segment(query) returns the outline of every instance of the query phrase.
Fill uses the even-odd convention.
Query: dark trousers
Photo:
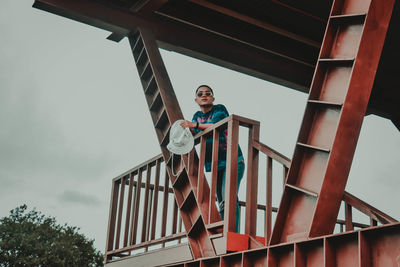
[[[225,168],[218,171],[217,180],[217,187],[216,189],[217,199],[219,210],[222,220],[224,219],[225,194],[225,186],[226,168]],[[245,166],[244,162],[239,162],[241,163],[238,163],[237,186],[237,190],[236,194],[237,198],[236,205],[236,211],[235,228],[235,232],[239,233],[239,225],[240,215],[239,202],[237,194],[239,189],[240,183],[243,177]]]

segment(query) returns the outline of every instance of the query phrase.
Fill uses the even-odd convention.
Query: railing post
[[[201,137],[200,146],[200,155],[198,172],[198,176],[197,182],[198,180],[197,187],[197,197],[198,203],[202,203],[203,202],[204,182],[205,177],[204,174],[204,168],[206,152],[206,137],[204,136]]]
[[[136,198],[138,191],[137,185],[136,187],[134,179],[135,173],[133,172],[132,171],[130,180],[132,183],[133,184],[129,186],[131,187],[132,185],[133,194],[132,199],[131,216],[131,220],[128,231],[130,230],[128,245],[132,245],[133,243],[133,235],[132,230],[133,232],[133,227],[135,219],[136,205]]]
[[[135,201],[134,210],[131,229],[131,245],[136,244],[137,234],[137,229],[139,216],[139,212],[140,198],[141,193],[142,173],[142,169],[139,169],[138,172],[138,177],[136,185],[135,197]]]
[[[125,177],[122,177],[120,180],[120,189],[119,204],[118,211],[117,228],[115,242],[115,246],[114,244],[115,249],[118,249],[119,247],[121,230],[122,222],[122,217],[124,202],[125,184]]]
[[[249,130],[248,150],[247,171],[246,210],[245,223],[245,234],[255,237],[256,236],[257,216],[257,212],[258,178],[258,166],[259,152],[253,146],[253,140],[259,141],[259,134],[260,128],[258,124],[253,124]]]
[[[125,220],[125,228],[123,245],[125,248],[128,244],[129,232],[129,225],[131,217],[132,202],[133,190],[133,173],[130,173],[129,176],[129,183],[128,196]]]
[[[158,207],[159,182],[160,178],[160,167],[161,161],[159,158],[156,162],[156,168],[155,179],[154,192],[153,211],[151,228],[151,232],[150,239],[152,240],[155,238],[156,228],[157,213]]]
[[[148,223],[147,218],[148,214],[149,196],[149,187],[151,175],[151,168],[150,164],[147,164],[146,169],[146,174],[145,193],[144,197],[143,214],[142,223],[141,242],[147,241],[146,240],[146,234],[148,226],[147,223]],[[140,186],[142,185],[138,184],[139,187],[142,187]]]
[[[214,129],[213,134],[213,138],[212,159],[212,164],[211,169],[212,167],[211,176],[210,196],[209,207],[209,222],[207,223],[213,223],[221,219],[218,215],[218,212],[214,212],[216,211],[216,207],[215,203],[216,199],[216,192],[218,173],[218,163],[219,133],[219,129]]]
[[[224,222],[224,236],[228,232],[235,232],[236,211],[237,191],[237,179],[238,157],[238,137],[239,123],[237,119],[234,118],[228,122],[227,151],[226,167],[225,188],[225,199]]]
[[[283,185],[285,185],[287,176],[288,174],[289,168],[284,165],[283,166]]]
[[[273,162],[271,157],[267,156],[266,169],[266,200],[265,221],[265,244],[268,244],[271,236],[272,222],[272,167]]]
[[[345,219],[346,231],[350,231],[353,230],[352,215],[352,206],[350,204],[346,203],[345,204]]]
[[[119,186],[119,180],[112,182],[112,187],[111,196],[110,207],[109,218],[107,235],[106,248],[106,252],[113,250],[113,243],[115,231],[116,213],[117,209]],[[106,257],[106,263],[108,259]]]
[[[161,233],[161,237],[165,237],[166,235],[167,214],[168,209],[169,185],[169,179],[168,172],[166,169],[165,174],[164,186],[163,199],[163,207],[162,214]],[[163,248],[165,245],[165,243],[163,243],[162,246]]]

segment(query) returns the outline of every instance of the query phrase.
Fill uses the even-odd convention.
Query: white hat
[[[193,148],[194,146],[194,139],[192,134],[189,128],[184,128],[180,125],[183,120],[176,120],[171,127],[170,134],[169,136],[170,140],[169,144],[167,145],[167,149],[171,152],[178,155],[186,154],[190,152]]]

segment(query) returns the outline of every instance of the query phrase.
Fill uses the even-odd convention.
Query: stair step
[[[181,172],[175,180],[172,185],[175,188],[181,188],[185,183],[189,183],[187,176],[185,172]],[[172,158],[172,156],[171,156],[168,162],[170,162]],[[175,158],[174,161],[175,163]],[[171,165],[170,167],[172,167]]]
[[[143,43],[140,36],[139,36],[135,38],[135,43],[132,45],[131,45],[133,53],[137,55],[138,55],[140,51],[142,46],[143,46]]]
[[[354,62],[354,58],[320,58],[317,60],[321,63],[327,63],[325,64],[331,63],[346,64],[346,63],[350,64]]]
[[[143,47],[140,52],[136,60],[135,59],[135,63],[139,66],[141,66],[141,67],[145,65],[145,64],[148,60],[147,54],[144,47]]]
[[[179,208],[181,210],[187,211],[188,210],[195,205],[196,205],[196,200],[194,194],[195,193],[191,190],[190,192],[185,199],[184,199]]]
[[[210,239],[214,239],[223,237],[223,233],[216,233],[218,234],[214,234],[210,235]]]
[[[165,108],[159,117],[155,124],[155,128],[162,130],[164,133],[164,129],[166,125],[167,123],[168,125],[169,120],[168,122],[168,117],[166,112],[165,110]]]
[[[330,152],[330,149],[328,149],[324,148],[311,145],[299,142],[297,142],[297,146],[298,145],[305,148],[316,150],[328,153]]]
[[[285,186],[295,190],[299,192],[301,192],[307,195],[317,198],[318,196],[318,194],[314,192],[297,186],[290,184],[286,183]]]
[[[313,104],[327,106],[331,106],[338,107],[340,108],[343,104],[344,103],[331,102],[327,101],[313,100],[309,99],[308,102],[308,103]]]
[[[175,194],[178,205],[181,205],[191,192],[193,192],[192,188],[189,182],[185,171],[182,171],[175,180],[173,186],[176,189]]]
[[[152,112],[151,113],[152,116],[156,122],[156,124],[161,117],[164,112],[166,112],[165,109],[165,107],[161,105],[161,107],[160,105],[161,109],[157,111],[158,110],[155,110]]]
[[[168,146],[167,145],[169,142],[169,133],[170,129],[168,129],[168,130],[163,136],[162,140],[160,144],[161,148],[162,147]]]
[[[149,106],[150,111],[155,112],[159,111],[161,106],[162,108],[163,106],[163,104],[160,92],[158,91],[154,97],[153,97],[152,101]]]
[[[140,75],[140,77],[142,80],[147,82],[152,75],[152,71],[150,61],[147,61],[147,62],[144,67]]]
[[[339,21],[342,23],[344,23],[354,21],[360,21],[365,19],[366,15],[365,13],[360,13],[356,14],[346,14],[334,15],[330,16],[330,20],[335,21]]]
[[[210,231],[210,232],[214,232],[219,229],[222,229],[224,225],[224,221],[216,221],[218,222],[211,223],[206,225],[206,229]]]
[[[204,231],[200,231],[203,225],[205,224],[203,224],[201,216],[198,216],[192,226],[187,233],[187,234],[189,237],[193,237],[199,235],[199,234]]]
[[[156,81],[154,75],[151,76],[153,77],[151,77],[149,82],[144,90],[144,92],[145,94],[150,96],[154,94],[157,90],[158,89]]]

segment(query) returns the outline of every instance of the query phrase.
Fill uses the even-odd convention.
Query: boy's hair
[[[198,87],[195,92],[196,95],[198,91],[201,87],[205,87],[209,89],[210,89],[210,90],[212,94],[213,95],[214,95],[213,91],[211,87],[207,85],[202,85],[198,86]]]

